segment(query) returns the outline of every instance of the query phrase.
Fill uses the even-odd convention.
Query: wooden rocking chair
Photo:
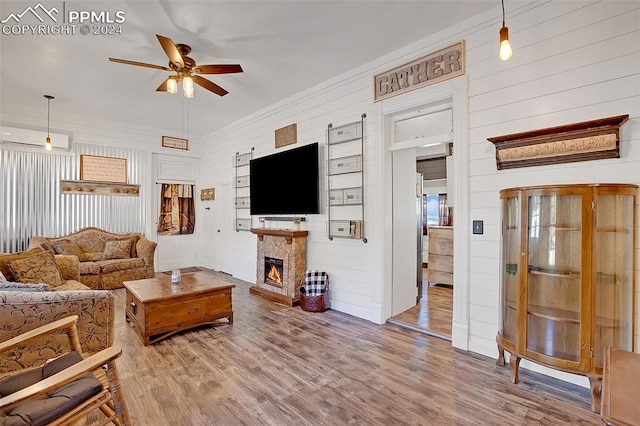
[[[130,425],[131,421],[121,388],[115,362],[122,352],[120,348],[112,346],[86,358],[82,356],[76,324],[78,316],[70,316],[24,333],[0,344],[0,354],[13,349],[28,350],[30,341],[39,336],[66,331],[72,351],[47,363],[41,367],[13,371],[0,378],[0,423],[3,423],[3,417],[13,417],[26,424],[65,425],[74,424],[97,408],[107,417],[101,425],[112,423],[118,426]]]

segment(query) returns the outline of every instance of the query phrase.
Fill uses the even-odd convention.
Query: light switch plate
[[[473,234],[483,234],[483,221],[481,220],[473,220]]]

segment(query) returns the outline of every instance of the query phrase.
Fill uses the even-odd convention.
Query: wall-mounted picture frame
[[[279,129],[275,130],[275,148],[278,148],[297,143],[297,123],[292,124]]]
[[[109,157],[81,154],[80,159],[80,177],[81,181],[96,182],[121,183],[127,184],[127,163],[125,158]]]
[[[162,136],[162,147],[172,148],[175,149],[188,150],[188,139],[174,137],[166,136]]]

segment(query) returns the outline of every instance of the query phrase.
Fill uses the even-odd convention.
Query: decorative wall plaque
[[[80,179],[83,181],[121,183],[127,183],[127,172],[126,159],[122,158],[86,155],[82,154],[80,157]]]
[[[201,195],[200,197],[202,201],[206,201],[215,200],[215,188],[207,188],[201,190]]]
[[[395,68],[374,76],[374,103],[389,98],[420,88],[465,74],[465,62],[464,39],[454,44]]]
[[[487,139],[495,145],[497,169],[504,169],[574,162],[610,158],[619,158],[619,127],[628,120],[629,115],[621,115],[588,121],[495,137]]]
[[[275,148],[279,148],[285,146],[297,143],[297,124],[295,123],[290,125],[276,130],[275,133]]]
[[[179,138],[167,136],[162,136],[162,146],[165,147],[184,150],[188,150],[188,140],[183,138]]]

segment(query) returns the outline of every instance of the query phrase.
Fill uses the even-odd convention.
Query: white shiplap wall
[[[202,179],[204,188],[230,182],[232,177],[231,158],[234,153],[256,147],[255,157],[274,153],[273,130],[292,123],[298,124],[298,145],[318,141],[324,146],[327,123],[338,125],[357,120],[361,113],[368,113],[367,122],[375,118],[376,108],[372,101],[372,75],[461,39],[465,39],[469,90],[469,186],[470,218],[485,221],[485,235],[470,235],[469,241],[455,242],[469,245],[469,307],[469,350],[496,357],[495,339],[498,317],[500,215],[499,190],[511,186],[560,183],[609,182],[640,183],[640,4],[636,1],[539,1],[511,6],[507,0],[507,20],[515,55],[509,62],[497,60],[497,42],[501,10],[493,10],[333,79],[243,119],[207,137],[203,148]],[[501,171],[496,171],[494,147],[485,139],[494,136],[587,120],[628,113],[631,119],[622,128],[621,159],[614,159]],[[368,244],[346,240],[329,242],[325,237],[326,215],[312,215],[306,224],[309,234],[307,261],[309,267],[327,270],[332,275],[332,308],[376,322],[383,321],[382,308],[383,283],[381,266],[384,249],[378,239],[371,238]],[[241,232],[236,237],[236,276],[251,282],[255,279],[255,236]],[[375,175],[384,171],[372,169],[380,164],[379,147],[385,137],[379,127],[366,126],[366,182],[376,182]],[[368,236],[388,225],[385,215],[371,209],[382,192],[368,184],[365,193],[367,204],[365,218]],[[202,250],[215,235],[200,234]],[[435,85],[421,90],[425,97],[439,88]],[[569,380],[569,376],[551,373]]]
[[[639,2],[603,1],[599,2],[538,2],[525,13],[516,13],[507,19],[515,55],[507,63],[491,63],[481,53],[482,46],[469,54],[470,120],[470,196],[471,218],[485,220],[485,236],[472,235],[470,243],[470,326],[469,349],[489,355],[496,351],[494,340],[497,324],[500,236],[500,215],[499,190],[508,187],[544,184],[606,182],[640,183],[640,6]],[[630,114],[630,121],[621,128],[621,158],[560,165],[497,171],[495,167],[495,151],[488,137],[622,114]]]

